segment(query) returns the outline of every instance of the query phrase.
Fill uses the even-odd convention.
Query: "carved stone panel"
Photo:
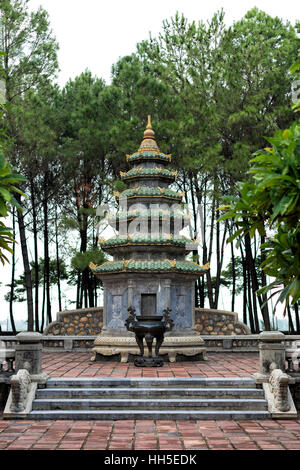
[[[126,331],[125,326],[125,321],[127,317],[128,299],[128,290],[126,289],[121,293],[120,289],[116,289],[116,293],[115,291],[106,289],[106,321],[107,329],[111,330],[120,331]]]
[[[174,330],[187,330],[192,328],[192,294],[191,287],[189,283],[184,283],[182,284],[176,284],[171,287],[171,307],[172,311],[171,316],[174,322]]]
[[[157,298],[156,294],[141,294],[141,313],[143,316],[147,316],[156,315],[157,307]]]

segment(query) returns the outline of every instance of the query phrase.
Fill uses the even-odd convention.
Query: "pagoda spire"
[[[148,120],[146,128],[145,132],[144,130],[144,135],[143,140],[140,146],[139,151],[145,151],[149,150],[159,151],[159,148],[156,142],[155,137],[155,133],[153,130],[151,122],[151,117],[152,116],[148,115]]]

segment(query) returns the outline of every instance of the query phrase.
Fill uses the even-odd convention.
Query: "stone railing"
[[[218,336],[209,336],[211,335],[203,336],[200,337],[203,339],[208,352],[219,352],[223,351],[230,352],[258,352],[258,335],[232,335],[228,336],[224,335]],[[44,352],[58,351],[73,351],[75,352],[86,351],[92,348],[95,340],[98,336],[43,336],[42,344]]]
[[[231,352],[258,352],[258,346],[259,342],[258,335],[223,335],[217,336],[205,335],[201,335],[201,337],[204,341],[208,352],[218,352],[222,351]],[[85,351],[91,348],[97,336],[80,336],[82,337],[74,336],[43,336],[43,347],[44,351],[74,351],[76,352]]]
[[[278,331],[266,331],[259,334],[259,372],[253,375],[258,387],[263,387],[265,393],[265,397],[268,403],[268,408],[273,418],[297,418],[297,411],[289,386],[296,383],[295,379],[286,373],[286,338],[284,334]]]
[[[10,383],[11,376],[15,373],[14,365],[15,359],[15,349],[12,349],[10,344],[0,340],[0,401],[1,407],[5,403],[7,396],[8,391],[8,387]]]
[[[69,352],[73,351],[74,352],[83,352],[92,349],[95,340],[97,336],[44,336],[42,341],[43,347],[44,352],[58,351],[56,352],[62,351]]]
[[[12,418],[27,417],[32,408],[32,403],[34,399],[37,386],[45,386],[48,376],[42,369],[42,334],[31,332],[24,332],[19,334],[13,339],[16,343],[15,350],[15,369],[16,373],[9,378],[10,389],[3,415],[4,418]]]
[[[293,341],[289,341],[285,350],[285,357],[288,364],[288,372],[296,372],[300,374],[300,340],[295,340]]]
[[[0,341],[0,343],[2,343],[0,347],[0,375],[7,373],[9,374],[10,373],[14,372],[14,366],[13,366],[15,359],[15,349],[9,348],[7,348],[7,346],[5,342]]]
[[[201,335],[201,337],[204,341],[208,352],[220,352],[224,351],[229,352],[259,352],[259,335],[253,335]],[[72,351],[76,352],[85,351],[91,349],[97,336],[93,335],[81,336],[59,336],[51,335],[47,336],[43,335],[41,341],[44,352],[54,351],[52,352]],[[15,336],[4,336],[0,338],[7,349],[13,349],[18,342]],[[300,341],[300,336],[285,336],[284,338],[285,346],[288,350],[291,344],[296,340]]]
[[[208,352],[218,352],[222,351],[231,352],[258,352],[259,336],[255,335],[248,334],[250,335],[201,335],[201,337],[204,341]]]

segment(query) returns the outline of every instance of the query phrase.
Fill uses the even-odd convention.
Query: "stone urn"
[[[135,338],[140,350],[140,356],[134,359],[135,366],[146,367],[144,366],[155,367],[159,367],[163,365],[163,361],[159,354],[159,350],[164,340],[164,333],[173,329],[173,321],[170,317],[170,309],[165,309],[162,316],[155,315],[149,316],[136,316],[135,311],[132,307],[128,307],[128,313],[129,315],[125,323],[127,330],[135,333]],[[148,348],[148,357],[144,357],[144,345],[143,343],[144,337]],[[156,339],[155,350],[155,356],[152,355],[152,347],[154,338]]]

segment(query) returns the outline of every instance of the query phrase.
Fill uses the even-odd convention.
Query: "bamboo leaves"
[[[12,194],[17,191],[20,194],[24,194],[13,185],[25,181],[25,178],[20,175],[13,173],[5,158],[4,154],[0,152],[0,218],[6,218],[9,214],[10,207],[15,206],[18,210],[22,209]],[[4,222],[0,219],[0,260],[3,265],[8,259],[5,253],[6,252],[12,253],[12,247],[14,240],[12,232],[10,228],[5,226]]]
[[[257,152],[251,161],[252,165],[249,172],[254,176],[254,183],[239,183],[240,198],[232,198],[230,207],[221,219],[233,218],[238,228],[228,241],[241,237],[248,233],[252,239],[257,229],[263,235],[267,229],[275,232],[273,236],[269,236],[261,246],[264,257],[261,267],[268,276],[275,278],[274,282],[257,291],[258,295],[269,293],[276,287],[279,296],[275,306],[280,302],[285,302],[285,306],[296,303],[300,298],[300,209],[299,201],[300,195],[299,183],[300,179],[300,126],[298,122],[294,122],[289,129],[277,132],[273,138],[267,139],[273,146]],[[230,198],[226,198],[227,203]]]

